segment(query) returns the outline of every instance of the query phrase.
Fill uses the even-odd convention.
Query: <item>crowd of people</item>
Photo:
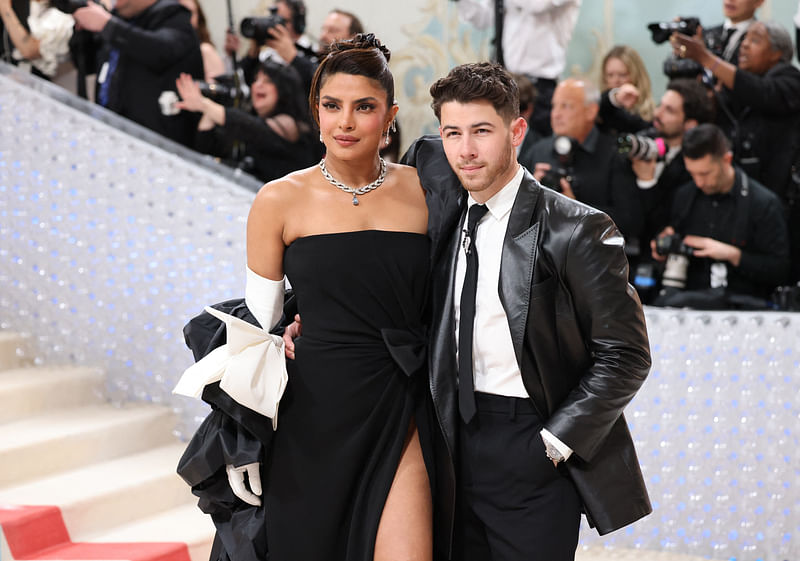
[[[604,55],[599,79],[563,78],[567,49],[581,4],[578,0],[533,5],[507,0],[500,18],[495,1],[462,0],[457,11],[466,23],[495,30],[495,55],[513,74],[520,88],[521,110],[529,125],[517,156],[544,185],[608,213],[623,232],[634,283],[646,303],[670,303],[664,292],[701,291],[709,306],[770,306],[774,289],[800,281],[800,72],[792,63],[792,37],[780,22],[758,20],[756,12],[764,0],[739,0],[723,3],[724,23],[704,29],[688,20],[667,29],[674,52],[663,65],[670,81],[657,104],[643,59],[629,45],[616,45]],[[313,43],[306,34],[306,7],[302,0],[278,0],[263,17],[249,18],[248,30],[229,29],[221,51],[213,45],[200,0],[116,0],[115,5],[71,0],[0,0],[3,33],[10,41],[14,59],[29,61],[37,75],[62,82],[67,75],[83,89],[86,75],[94,75],[96,84],[86,94],[99,104],[172,139],[249,172],[265,182],[316,163],[325,152],[305,104],[316,67],[331,43],[365,31],[357,15],[338,9],[330,10]],[[714,229],[676,228],[674,202],[681,185],[692,182],[698,187],[704,180],[689,172],[683,147],[686,132],[705,122],[720,127],[728,143],[733,167],[753,185],[761,184],[778,198],[782,211],[768,225],[772,235],[764,237],[760,220],[745,234],[720,228],[731,221],[715,202],[713,210],[695,208]],[[666,291],[661,278],[676,276],[664,245],[653,243],[668,230],[688,240],[688,277]],[[770,269],[772,276],[748,276],[748,262],[772,256],[782,264]],[[697,237],[740,249],[744,264],[725,258],[734,252],[698,248]],[[390,160],[399,160],[396,125],[381,153]],[[728,298],[734,290],[743,290],[750,300]],[[741,275],[751,278],[746,286],[732,280]],[[733,207],[753,204],[750,196]],[[522,24],[538,33],[520,32]]]

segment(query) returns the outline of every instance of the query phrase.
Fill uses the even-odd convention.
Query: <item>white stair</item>
[[[103,374],[96,369],[81,367],[34,367],[27,347],[29,338],[0,331],[0,505],[54,505],[59,507],[72,542],[182,542],[187,544],[193,561],[208,560],[214,530],[210,518],[196,507],[197,500],[174,470],[185,447],[171,434],[176,420],[168,408],[149,405],[129,405],[118,409],[102,399]]]

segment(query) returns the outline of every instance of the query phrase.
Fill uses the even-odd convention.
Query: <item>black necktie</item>
[[[485,205],[473,204],[469,210],[463,246],[466,253],[466,271],[461,295],[460,308],[458,352],[459,392],[459,407],[462,418],[466,424],[470,422],[476,411],[473,376],[473,335],[478,266],[478,257],[475,242],[475,236],[478,223],[488,210]]]

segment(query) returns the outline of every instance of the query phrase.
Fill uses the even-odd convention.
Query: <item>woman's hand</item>
[[[675,31],[670,38],[670,42],[673,47],[673,53],[680,58],[687,58],[698,62],[704,64],[710,54],[706,47],[702,37],[701,29],[698,28],[698,33],[694,36],[689,36]]]
[[[0,11],[5,11],[3,10],[11,9],[11,0],[0,0]]]
[[[205,99],[201,92],[199,87],[195,82],[192,76],[186,73],[181,73],[176,80],[176,86],[181,99],[176,105],[179,109],[194,112],[204,112]]]

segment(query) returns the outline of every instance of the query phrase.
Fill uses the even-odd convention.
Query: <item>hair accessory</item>
[[[321,172],[327,181],[336,187],[349,194],[353,194],[352,202],[354,206],[358,206],[359,202],[357,198],[358,195],[363,195],[379,187],[385,180],[387,169],[386,163],[383,158],[379,157],[380,165],[380,172],[378,178],[373,182],[358,188],[353,188],[338,181],[326,169],[324,157],[319,163]]]

